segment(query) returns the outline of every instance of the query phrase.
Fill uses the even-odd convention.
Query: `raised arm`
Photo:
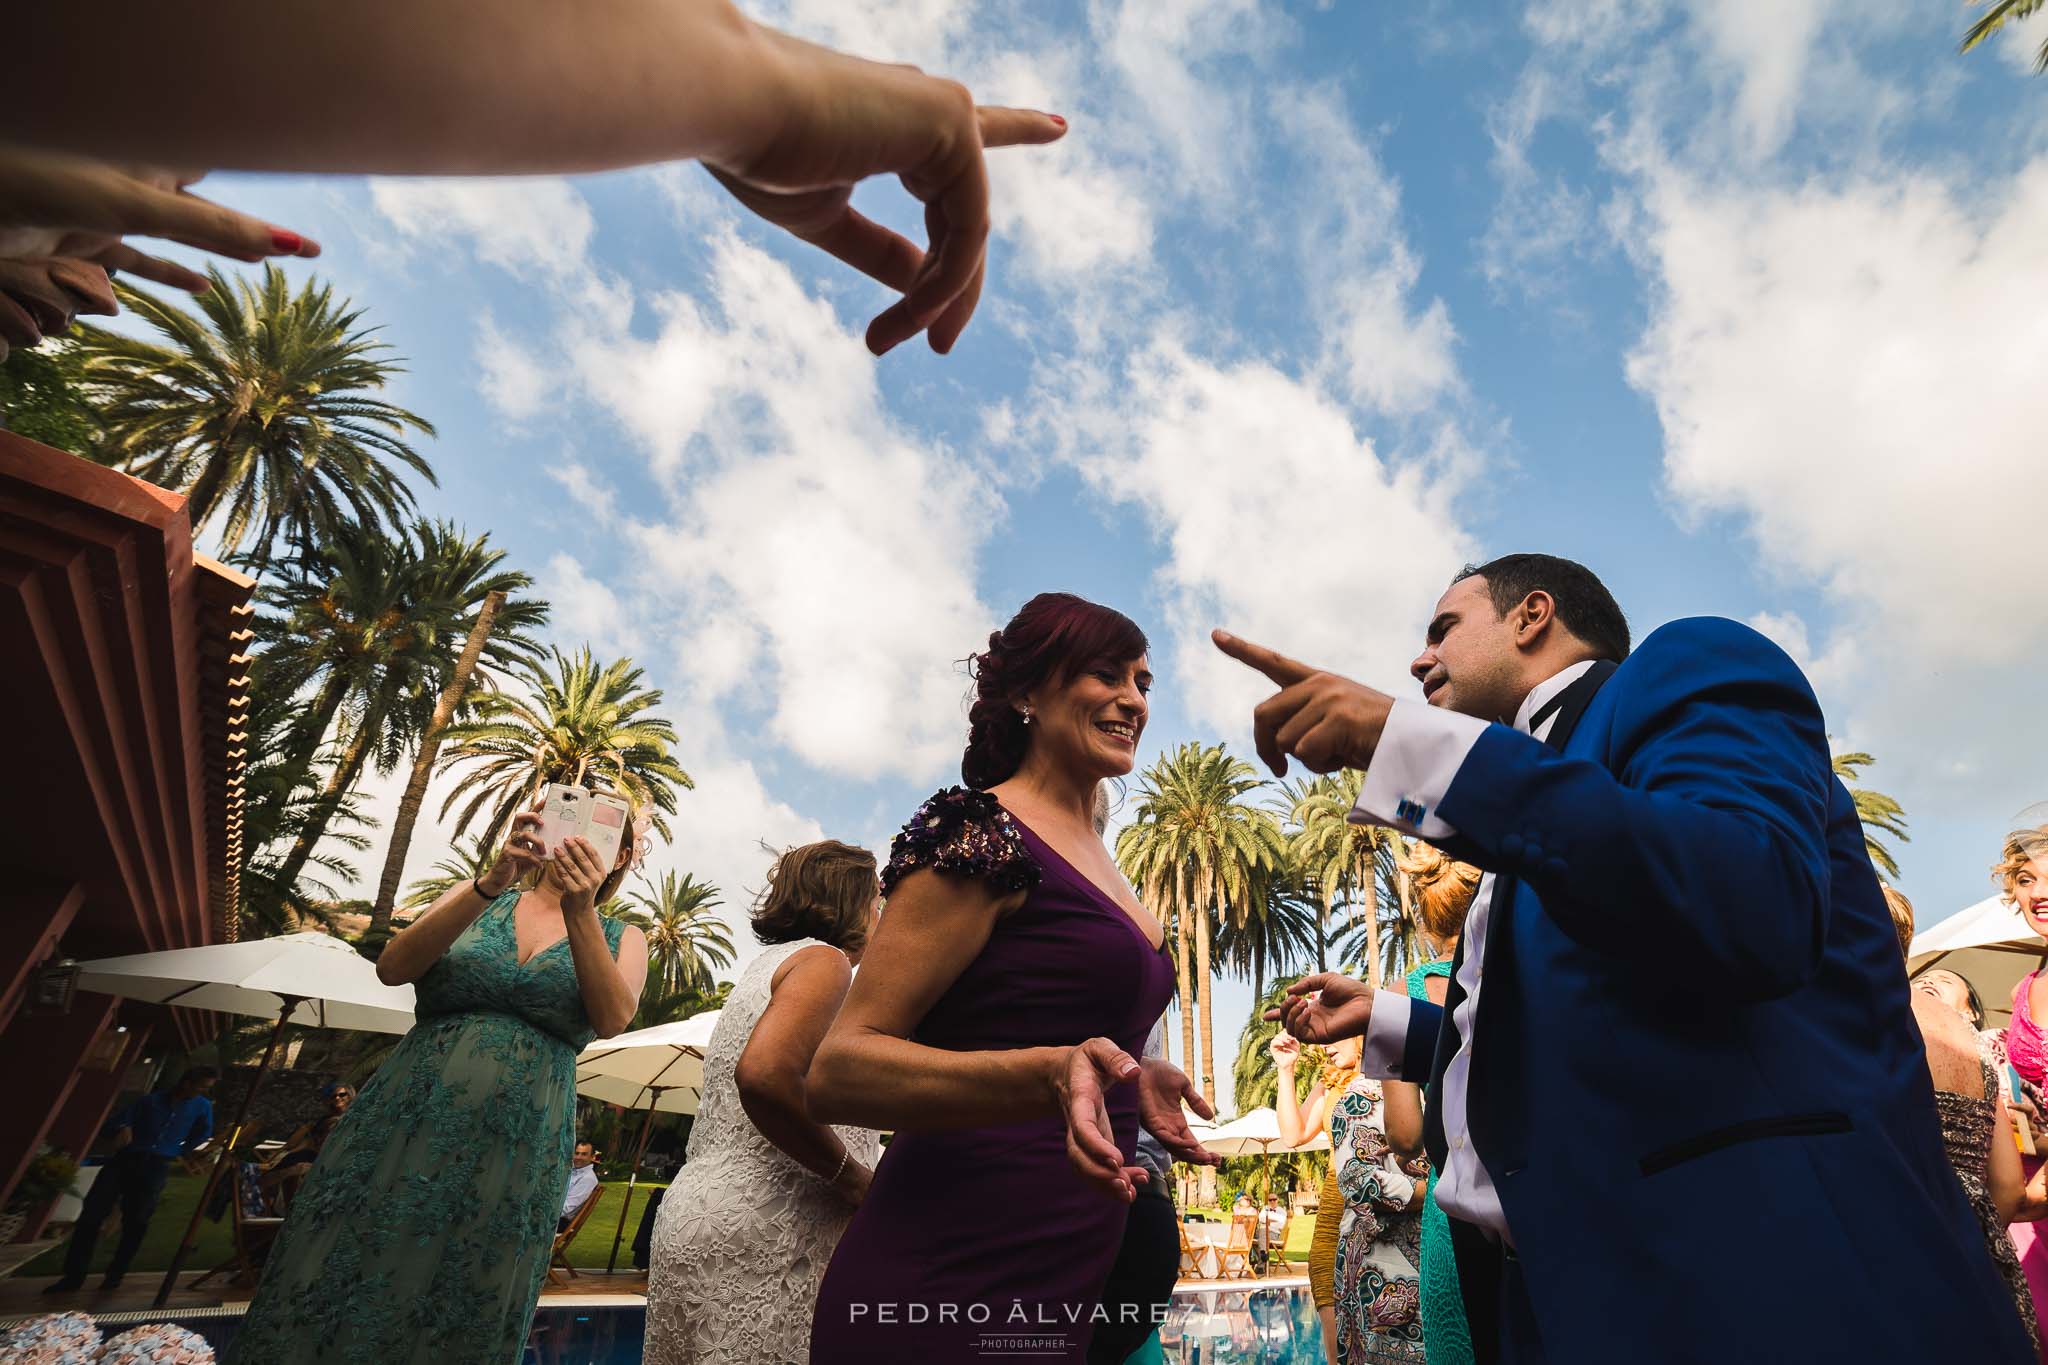
[[[764,34],[724,0],[603,0],[587,5],[511,0],[478,7],[446,0],[365,0],[346,6],[273,4],[258,0],[171,1],[112,12],[81,5],[31,6],[9,16],[10,40],[0,61],[10,92],[10,137],[110,159],[262,170],[449,174],[592,170],[734,150],[789,97]],[[107,91],[164,91],[167,78],[176,85],[139,120],[134,104]]]
[[[541,864],[545,851],[537,834],[543,821],[536,811],[515,815],[505,844],[491,868],[473,882],[461,882],[444,893],[423,913],[388,941],[377,960],[376,969],[379,980],[388,985],[409,984],[424,976],[486,908],[524,875]]]
[[[744,1111],[764,1137],[822,1180],[829,1181],[850,1203],[860,1203],[872,1174],[862,1163],[851,1159],[837,1133],[811,1116],[807,1079],[811,1061],[844,1000],[852,972],[845,953],[824,944],[800,949],[779,966],[771,980],[769,1001],[736,1065],[735,1082]]]
[[[1086,1178],[1125,1201],[1148,1176],[1142,1168],[1123,1165],[1103,1099],[1109,1087],[1138,1077],[1139,1063],[1108,1039],[1094,1038],[1077,1045],[959,1052],[930,1047],[910,1039],[925,1015],[983,948],[999,916],[1021,904],[1028,891],[1000,891],[982,880],[925,869],[909,874],[889,892],[887,908],[842,1008],[816,1053],[808,1078],[809,1112],[820,1121],[905,1130],[993,1126],[1057,1114],[1067,1118],[1070,1156]]]

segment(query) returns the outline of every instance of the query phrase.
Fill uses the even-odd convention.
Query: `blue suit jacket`
[[[1458,833],[1447,850],[1494,873],[1467,1116],[1511,1226],[1550,1361],[2031,1362],[2028,1340],[1940,1143],[1930,1079],[1891,923],[1847,791],[1833,778],[1821,711],[1799,668],[1764,636],[1731,621],[1700,617],[1656,630],[1592,697],[1561,751],[1500,724],[1486,729],[1437,807]],[[1450,1038],[1444,1011],[1418,1001],[1412,1011],[1402,1074],[1428,1077]]]

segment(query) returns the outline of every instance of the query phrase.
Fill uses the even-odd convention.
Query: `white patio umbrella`
[[[1975,986],[1985,1008],[1985,1028],[2005,1027],[2010,1021],[2012,992],[2022,977],[2048,960],[2048,944],[2028,926],[2017,907],[1994,895],[1962,910],[1914,935],[1908,958],[1909,973],[1936,966],[1958,973]]]
[[[702,1097],[704,1056],[721,1011],[711,1010],[679,1020],[593,1042],[577,1059],[577,1094],[632,1109],[647,1110],[622,1204],[606,1273],[615,1270],[617,1253],[654,1115],[658,1112],[696,1114]]]
[[[1282,1142],[1276,1111],[1269,1107],[1259,1107],[1198,1137],[1205,1148],[1225,1157],[1248,1155],[1254,1151],[1261,1155],[1266,1182],[1266,1193],[1270,1195],[1270,1148]],[[1282,1151],[1310,1151],[1329,1150],[1327,1129],[1319,1129],[1308,1143]]]
[[[194,1246],[198,1224],[236,1144],[255,1093],[267,1073],[286,1024],[395,1033],[408,1032],[414,1020],[412,987],[388,986],[377,979],[375,966],[343,941],[315,931],[291,935],[94,960],[81,964],[78,989],[119,997],[277,1020],[262,1058],[224,1135],[216,1133],[216,1156],[194,1213],[153,1303],[159,1308],[166,1302],[184,1262]]]

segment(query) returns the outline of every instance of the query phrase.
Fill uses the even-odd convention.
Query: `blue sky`
[[[556,639],[634,655],[666,691],[698,789],[656,861],[717,879],[737,916],[774,846],[827,834],[880,847],[925,794],[955,778],[966,682],[956,663],[1033,591],[1064,587],[1120,606],[1151,632],[1159,684],[1143,759],[1188,737],[1242,742],[1257,687],[1207,650],[1216,623],[1398,690],[1435,594],[1462,561],[1531,548],[1582,558],[1607,578],[1642,635],[1669,618],[1712,612],[1758,623],[1807,663],[1839,744],[1878,754],[1871,782],[1902,797],[1914,822],[1901,884],[1930,922],[1978,899],[2007,820],[2048,793],[2036,720],[2048,639],[2040,608],[2040,432],[2047,431],[2048,85],[2024,74],[2043,24],[1958,58],[1961,7],[1894,0],[1548,0],[1524,8],[1171,0],[1039,5],[807,0],[758,15],[835,45],[960,76],[986,101],[1046,107],[1072,120],[1063,145],[993,157],[998,225],[982,312],[950,359],[911,346],[876,363],[858,341],[882,291],[738,216],[694,166],[524,183],[219,177],[219,196],[322,239],[317,270],[364,306],[411,368],[395,396],[439,425],[425,510],[492,533],[554,600]],[[1234,982],[1217,992],[1218,1052],[1229,1058],[1250,991]],[[869,186],[861,207],[911,230],[916,214],[892,185]],[[446,835],[422,833],[413,869],[440,855]]]

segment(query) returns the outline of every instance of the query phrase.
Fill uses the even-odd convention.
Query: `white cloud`
[[[676,294],[655,301],[661,328],[651,340],[589,335],[576,347],[580,381],[646,449],[670,495],[667,509],[634,514],[631,535],[645,570],[633,584],[642,615],[676,621],[677,666],[710,697],[765,716],[767,734],[811,764],[861,776],[936,776],[958,752],[963,684],[954,663],[986,632],[990,615],[973,590],[977,551],[1001,510],[985,473],[897,424],[883,406],[874,363],[853,333],[778,260],[725,232],[711,246],[712,307]]]
[[[1209,628],[1222,626],[1305,659],[1400,689],[1430,607],[1467,556],[1470,541],[1453,514],[1462,476],[1452,461],[1394,467],[1379,455],[1341,404],[1314,387],[1257,361],[1220,367],[1163,341],[1132,361],[1129,371],[1069,402],[1045,407],[1038,418],[1101,495],[1140,506],[1163,543],[1166,558],[1158,576],[1176,649],[1162,684],[1183,693],[1197,731],[1242,735],[1251,705],[1267,691],[1261,680],[1217,654],[1207,639]]]
[[[1422,269],[1402,230],[1399,186],[1355,128],[1334,89],[1277,91],[1270,102],[1275,118],[1305,165],[1314,164],[1316,187],[1293,205],[1297,250],[1310,307],[1322,316],[1333,363],[1349,396],[1364,407],[1390,413],[1410,413],[1424,408],[1456,383],[1455,333],[1441,299],[1415,309],[1409,298]],[[1324,193],[1322,186],[1341,186],[1339,193]]]
[[[2002,26],[1995,40],[1998,53],[2014,69],[2032,75],[2036,72],[2044,45],[2048,43],[2048,9],[2040,9],[2024,20],[2009,21]]]
[[[528,421],[545,411],[558,385],[558,370],[544,363],[534,349],[514,339],[500,327],[493,316],[486,314],[479,324],[474,353],[478,369],[480,390],[494,409],[513,421]]]
[[[1816,647],[1778,621],[1772,633],[1809,662],[1840,740],[1884,755],[1900,784],[1923,783],[1916,805],[2023,805],[2028,774],[2011,760],[2010,738],[2032,726],[2038,707],[2037,661],[2048,646],[2036,538],[2025,532],[2040,477],[2040,432],[2048,427],[2048,394],[2035,361],[2048,350],[2048,261],[2038,248],[2048,231],[2048,157],[2001,184],[1964,188],[1914,175],[1774,191],[1709,187],[1667,170],[1645,192],[1646,252],[1657,273],[1653,320],[1630,362],[1630,378],[1654,402],[1665,433],[1665,471],[1675,504],[1689,516],[1733,515],[1755,541],[1768,570],[1820,587],[1839,613],[1832,637]]]
[[[588,203],[565,179],[532,177],[504,179],[373,179],[369,181],[373,206],[410,240],[444,246],[458,233],[475,243],[479,259],[526,278],[558,277],[583,270],[596,225]]]
[[[600,658],[637,653],[644,640],[612,586],[589,575],[574,556],[558,552],[552,556],[540,578],[538,596],[551,605],[550,634],[560,639],[589,645]]]

